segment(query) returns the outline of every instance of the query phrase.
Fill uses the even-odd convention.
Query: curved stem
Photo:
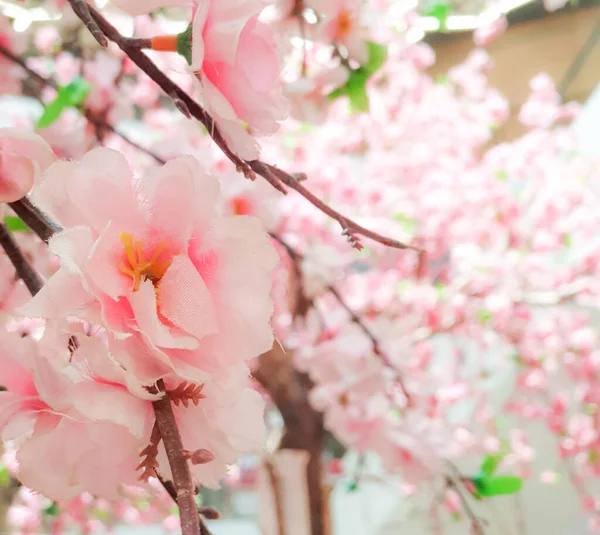
[[[4,250],[14,266],[18,275],[23,281],[32,295],[37,294],[44,284],[36,271],[32,267],[27,260],[12,235],[4,225],[0,223],[0,245]]]
[[[174,413],[168,396],[166,394],[160,399],[152,403],[157,423],[163,442],[173,477],[173,483],[181,521],[182,535],[199,535],[201,526],[200,520],[194,497],[194,486],[190,469],[188,463],[183,454],[183,445],[175,419]],[[160,379],[158,386],[161,392],[166,392],[164,382]]]

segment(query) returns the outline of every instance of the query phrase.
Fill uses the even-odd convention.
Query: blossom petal
[[[177,327],[199,339],[207,335],[218,332],[217,321],[211,295],[204,281],[187,255],[179,255],[173,259],[172,263],[158,285],[160,309],[161,314]]]
[[[178,334],[174,332],[161,322],[157,313],[157,303],[155,289],[151,281],[145,280],[140,286],[138,291],[132,292],[129,301],[133,310],[138,325],[141,332],[145,333],[156,346],[166,348],[194,349],[198,347],[198,342],[193,337]]]

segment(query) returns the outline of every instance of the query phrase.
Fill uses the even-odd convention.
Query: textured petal
[[[187,255],[180,255],[174,258],[171,265],[159,283],[158,288],[158,295],[160,306],[160,313],[177,327],[199,339],[218,331],[216,316],[211,296],[205,283]]]
[[[122,244],[119,239],[120,230],[111,223],[109,223],[102,232],[96,241],[89,255],[89,259],[86,263],[85,271],[87,276],[92,283],[96,291],[103,292],[113,300],[117,300],[119,297],[129,293],[132,287],[132,279],[120,271],[120,266],[123,261],[124,255],[124,249]]]
[[[205,105],[217,123],[217,125],[232,151],[243,159],[250,160],[254,160],[258,158],[260,153],[258,144],[242,125],[231,104],[213,83],[207,78],[203,76],[202,83]]]
[[[193,221],[193,206],[189,201],[195,197],[196,184],[195,179],[199,171],[198,161],[190,156],[183,156],[168,161],[165,165],[152,171],[138,182],[139,188],[140,203],[145,214],[147,225],[159,231],[163,238],[168,238],[177,249],[184,246],[191,236]]]
[[[153,285],[150,281],[144,281],[140,286],[139,290],[132,293],[129,299],[132,308],[140,331],[147,335],[154,345],[164,348],[194,349],[198,346],[198,342],[194,338],[175,333],[161,322],[158,316],[155,289]]]
[[[50,319],[63,319],[70,315],[85,317],[86,312],[95,306],[96,302],[83,287],[81,277],[65,268],[60,268],[47,282],[37,294],[27,303],[19,308],[14,312],[27,317]]]
[[[132,173],[124,156],[115,150],[104,148],[96,148],[85,155],[81,161],[81,168],[72,177],[69,183],[69,194],[73,202],[78,206],[85,207],[84,211],[87,223],[98,232],[104,228],[108,221],[112,221],[123,229],[134,233],[141,226],[141,221],[138,215],[134,194],[131,189]]]
[[[74,406],[77,412],[92,422],[110,422],[124,426],[135,436],[141,438],[148,434],[149,425],[151,414],[151,403],[136,398],[126,389],[117,385],[99,383],[92,380],[86,380],[73,385],[68,391],[67,395],[70,403]]]

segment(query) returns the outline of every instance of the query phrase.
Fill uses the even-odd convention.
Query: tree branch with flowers
[[[577,154],[571,131],[555,126],[577,114],[576,105],[561,103],[550,79],[537,77],[520,119],[531,131],[513,143],[482,150],[509,111],[505,99],[485,80],[490,57],[480,48],[437,84],[424,72],[434,59],[427,45],[407,42],[416,13],[381,1],[367,20],[361,1],[279,2],[269,15],[262,2],[113,1],[99,10],[90,1],[47,1],[48,21],[28,32],[15,32],[23,20],[0,18],[0,63],[7,72],[1,91],[41,105],[41,112],[20,116],[11,108],[7,127],[0,129],[0,195],[5,223],[0,228],[0,303],[3,325],[0,331],[0,431],[9,448],[1,461],[22,484],[13,503],[22,532],[41,531],[44,521],[58,534],[77,523],[89,531],[133,518],[191,535],[210,532],[206,522],[219,517],[217,510],[197,504],[199,487],[216,488],[244,453],[264,454],[272,524],[275,533],[285,533],[290,521],[312,535],[328,533],[327,433],[334,434],[340,448],[376,454],[407,497],[435,490],[427,511],[466,523],[472,533],[486,532],[485,505],[496,496],[518,494],[531,474],[532,451],[523,421],[541,419],[554,437],[570,481],[595,526],[599,519],[589,479],[597,468],[596,304],[595,190],[589,186],[599,167]],[[505,380],[509,369],[516,377],[501,405],[494,397],[492,379]],[[265,402],[283,417],[284,429],[265,428]],[[361,465],[352,476],[349,491],[369,480]],[[517,415],[509,430],[498,423],[502,414]],[[289,509],[289,478],[294,479],[295,510]]]

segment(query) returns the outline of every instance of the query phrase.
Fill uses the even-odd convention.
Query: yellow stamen
[[[123,232],[119,235],[120,240],[124,247],[129,266],[124,261],[120,266],[120,271],[133,278],[133,291],[138,291],[142,281],[150,279],[154,284],[160,280],[172,262],[170,258],[158,263],[158,259],[166,248],[168,244],[164,242],[159,243],[153,253],[149,261],[145,260],[143,252],[143,243],[139,241],[134,241],[132,234]]]

